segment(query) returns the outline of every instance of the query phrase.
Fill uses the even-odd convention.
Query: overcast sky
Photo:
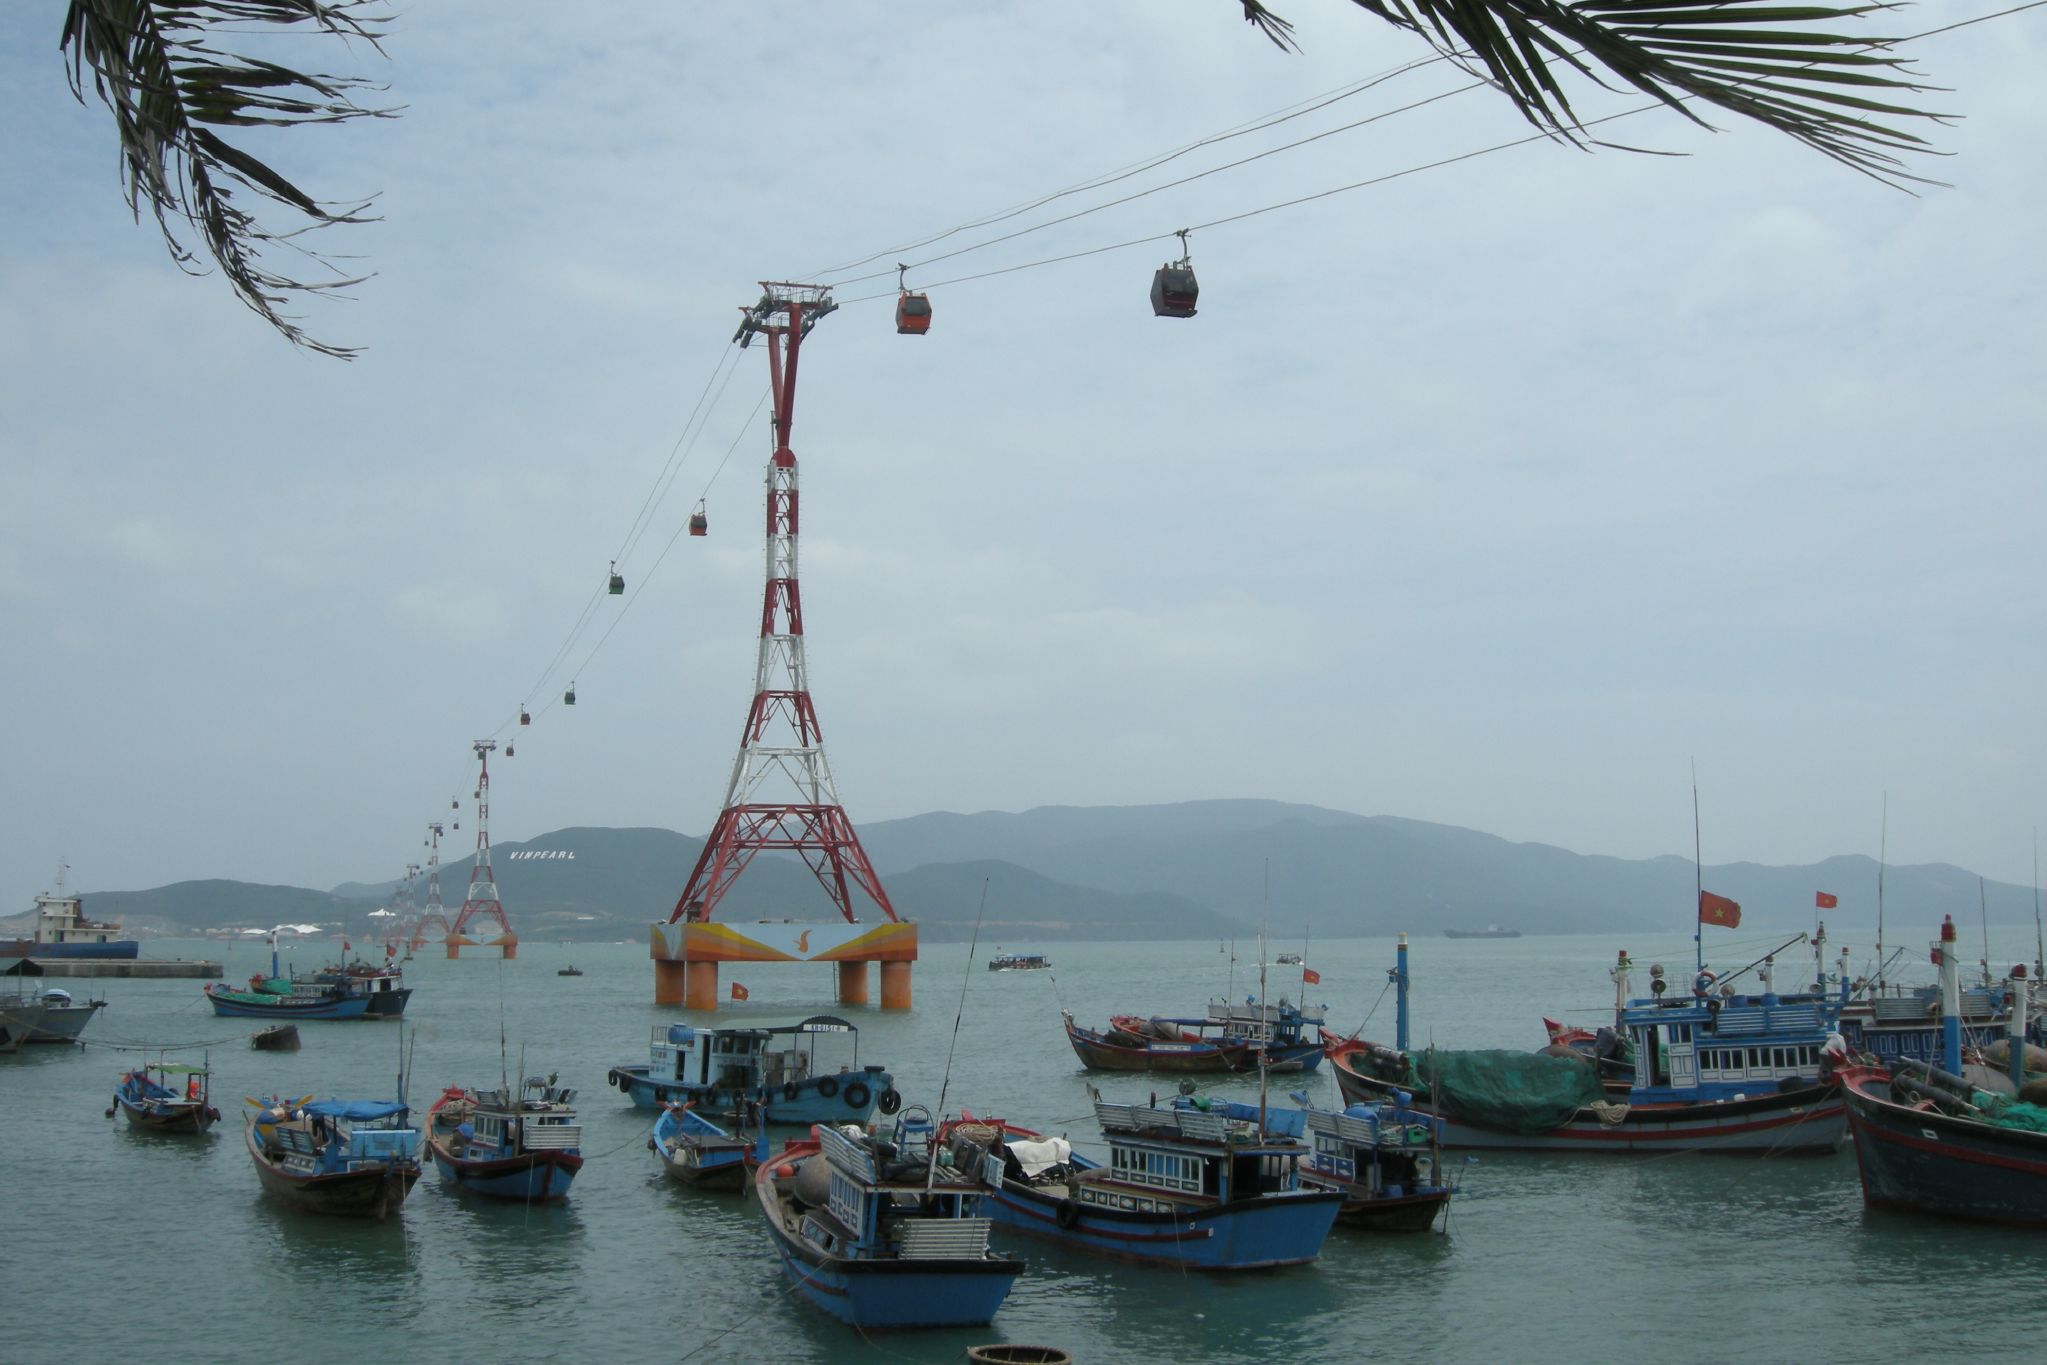
[[[928,337],[894,335],[883,280],[851,285],[805,347],[795,429],[805,503],[802,573],[814,691],[840,789],[856,822],[943,811],[1257,796],[1414,817],[1623,857],[1690,852],[1696,760],[1708,863],[1876,853],[1885,794],[1892,861],[1945,861],[2025,884],[2047,800],[2044,265],[2047,9],[1929,39],[1914,49],[1936,107],[1960,116],[1925,169],[1954,186],[1900,194],[1759,128],[1702,132],[1663,112],[1606,126],[1610,137],[1681,157],[1526,145],[1194,234],[1200,316],[1157,321],[1145,298],[1163,241],[935,289]],[[217,877],[318,886],[396,876],[458,795],[469,849],[470,742],[532,705],[515,758],[494,765],[493,835],[502,842],[569,825],[657,825],[702,834],[718,809],[750,693],[759,615],[765,354],[747,350],[622,569],[629,583],[549,670],[679,440],[761,278],[801,278],[867,255],[913,262],[1115,196],[1088,193],[931,248],[906,245],[1388,71],[1428,50],[1340,0],[1288,0],[1306,55],[1277,52],[1225,1],[957,3],[546,6],[444,1],[405,7],[380,57],[308,42],[297,59],[386,81],[403,117],[258,139],[282,170],[325,199],[377,193],[382,223],[327,235],[377,274],[351,301],[306,309],[311,331],[367,351],[349,365],[292,350],[212,278],[186,278],[121,202],[110,115],[69,96],[57,46],[62,3],[0,9],[0,737],[0,911],[24,910],[64,855],[87,891]],[[925,284],[1148,237],[1523,138],[1529,129],[1498,95],[1476,90],[912,273]],[[1136,190],[1465,85],[1440,63],[1117,186]],[[1879,17],[1899,33],[2002,7],[1954,3]],[[713,533],[663,552],[703,496]],[[1638,105],[1585,93],[1587,114]]]

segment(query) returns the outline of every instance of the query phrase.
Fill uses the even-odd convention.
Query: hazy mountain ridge
[[[1290,803],[1242,800],[1127,807],[1045,807],[1023,812],[933,813],[866,826],[861,836],[900,915],[918,920],[933,940],[965,939],[980,912],[983,940],[1247,937],[1264,925],[1275,935],[1356,936],[1500,924],[1532,933],[1683,929],[1690,924],[1696,874],[1689,860],[1671,855],[1637,860],[1591,855],[1403,817],[1365,816]],[[660,828],[573,827],[492,846],[498,889],[516,930],[528,938],[639,938],[649,922],[667,916],[705,841]],[[366,913],[390,900],[396,883],[345,883],[330,892],[202,880],[144,891],[91,894],[87,913],[153,930],[339,921],[367,933]],[[1838,895],[1842,922],[1874,921],[1878,867],[1873,859],[1849,854],[1794,868],[1738,863],[1706,867],[1705,888],[1741,901],[1749,925],[1810,927],[1816,891]],[[830,905],[806,867],[789,856],[763,854],[734,883],[719,911],[726,918],[825,918]],[[1977,877],[1961,868],[1938,864],[1883,869],[1887,919],[1931,930],[1944,912],[1967,924],[1979,917]],[[2003,922],[2032,919],[2032,889],[1986,882],[1982,893],[1990,918]],[[442,865],[442,898],[451,920],[463,901],[471,857]],[[855,913],[871,920],[875,907],[859,896]]]

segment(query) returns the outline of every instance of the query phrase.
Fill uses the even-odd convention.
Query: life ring
[[[1072,1229],[1080,1219],[1080,1211],[1077,1203],[1072,1198],[1065,1198],[1058,1203],[1055,1210],[1055,1220],[1061,1228]]]
[[[897,1112],[901,1104],[901,1096],[892,1086],[882,1091],[877,1102],[877,1107],[883,1115],[892,1115]]]
[[[818,1080],[816,1088],[819,1095],[825,1098],[832,1098],[838,1094],[839,1087],[837,1079],[829,1075]]]
[[[792,1102],[796,1100],[800,1093],[800,1088],[796,1082],[790,1081],[785,1083],[782,1092],[782,1099]]]
[[[861,1081],[854,1081],[845,1088],[844,1097],[845,1105],[854,1110],[864,1110],[868,1105],[872,1097],[869,1088]]]

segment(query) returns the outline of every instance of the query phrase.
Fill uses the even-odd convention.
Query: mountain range
[[[1220,800],[1134,807],[1043,807],[1022,812],[934,813],[864,826],[860,836],[899,915],[919,921],[932,940],[964,940],[978,927],[982,941],[1248,937],[1265,925],[1276,938],[1370,936],[1497,924],[1526,932],[1675,931],[1689,927],[1696,873],[1690,860],[1672,856],[1633,860],[1583,854],[1440,824],[1263,800]],[[508,914],[523,937],[582,939],[641,938],[649,921],[668,916],[704,840],[665,829],[575,827],[493,847],[493,871]],[[367,933],[367,912],[391,901],[395,882],[351,882],[326,890],[197,880],[141,891],[92,893],[87,913],[162,933],[293,922],[341,923]],[[1704,887],[1740,902],[1748,924],[1795,929],[1811,925],[1816,891],[1838,895],[1844,922],[1874,922],[1879,866],[1872,858],[1844,855],[1806,866],[1708,865]],[[2000,923],[2033,919],[2032,889],[1982,881],[1962,868],[1935,864],[1882,868],[1886,915],[1931,929],[1944,912],[1967,924],[1982,910]],[[716,913],[724,919],[826,918],[832,910],[806,867],[787,855],[761,854],[733,886]],[[451,920],[462,900],[471,858],[442,867],[442,892]],[[855,911],[870,920],[879,912],[862,898]]]

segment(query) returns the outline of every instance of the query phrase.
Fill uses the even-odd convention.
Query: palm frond
[[[1905,59],[1888,50],[1897,39],[1844,31],[1841,24],[1896,7],[1892,3],[1800,4],[1776,0],[1381,0],[1351,0],[1359,7],[1424,39],[1447,57],[1476,65],[1538,129],[1580,145],[1592,144],[1557,77],[1559,67],[1611,89],[1616,80],[1655,98],[1702,126],[1710,126],[1695,105],[1705,104],[1756,120],[1886,184],[1931,183],[1907,170],[1903,154],[1932,152],[1929,142],[1900,126],[1900,121],[1945,117],[1901,100],[1930,91],[1905,72]]]
[[[368,201],[344,205],[317,200],[267,163],[223,138],[215,129],[333,123],[397,113],[355,103],[356,92],[377,88],[361,78],[312,74],[216,48],[210,36],[248,23],[308,28],[344,42],[359,41],[376,50],[387,15],[381,0],[70,0],[61,41],[73,94],[83,102],[88,71],[94,91],[115,117],[127,201],[138,220],[145,205],[152,211],[174,260],[189,273],[203,273],[209,256],[237,296],[294,344],[325,355],[348,359],[355,351],[311,338],[284,310],[295,298],[331,293],[361,282],[365,276],[349,277],[299,239],[314,228],[365,222]],[[272,263],[283,251],[324,269],[332,278],[308,281]],[[269,206],[297,215],[288,227],[272,227],[256,214]]]

